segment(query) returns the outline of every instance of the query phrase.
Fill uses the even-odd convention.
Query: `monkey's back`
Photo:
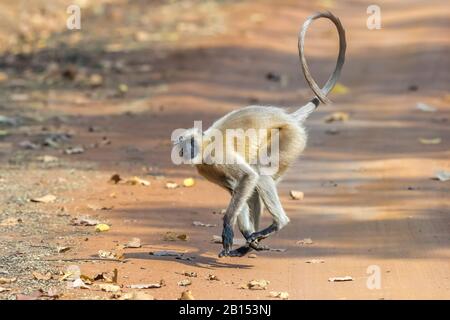
[[[235,146],[238,153],[248,162],[254,159],[255,155],[258,155],[262,148],[270,148],[272,140],[272,130],[277,130],[279,139],[279,155],[272,155],[278,157],[278,170],[272,176],[276,180],[282,176],[296,158],[298,157],[305,147],[307,138],[305,129],[302,126],[295,118],[280,108],[259,106],[249,106],[229,113],[215,122],[209,129],[205,131],[205,140],[208,141],[208,135],[215,129],[221,131],[224,138],[224,146],[227,146],[226,135],[227,129],[241,130],[245,131],[252,129],[257,131],[262,130],[267,132],[267,139],[250,144],[248,140],[244,141],[245,146]],[[211,168],[198,168],[200,173],[203,171],[210,171]]]

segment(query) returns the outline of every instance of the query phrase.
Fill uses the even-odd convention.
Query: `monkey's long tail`
[[[339,77],[345,60],[346,42],[345,31],[339,19],[327,10],[326,12],[319,12],[312,15],[305,21],[299,34],[298,42],[299,56],[303,73],[308,84],[316,96],[309,101],[317,107],[321,102],[325,104],[331,103],[331,100],[327,96],[329,92],[333,89]],[[313,20],[319,19],[320,18],[326,18],[332,21],[337,29],[339,37],[339,52],[335,68],[333,72],[322,89],[317,85],[310,72],[306,60],[304,52],[304,44],[306,32]]]

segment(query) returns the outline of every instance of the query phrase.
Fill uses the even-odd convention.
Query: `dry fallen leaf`
[[[177,183],[173,182],[167,182],[165,186],[168,189],[174,189],[179,187],[179,185]]]
[[[110,230],[110,226],[106,224],[97,224],[95,227],[95,231],[98,232],[103,232],[108,231]]]
[[[313,244],[313,242],[311,238],[305,238],[305,239],[297,241],[296,244],[303,245],[308,245]]]
[[[189,279],[184,279],[182,280],[177,283],[179,287],[180,286],[188,286],[192,284],[191,280]]]
[[[349,114],[344,112],[335,112],[325,118],[325,122],[329,123],[337,121],[345,121],[349,120]]]
[[[419,142],[426,145],[433,145],[440,144],[442,140],[440,140],[442,139],[438,137],[436,138],[429,138],[431,139],[425,138],[419,138]]]
[[[185,234],[180,234],[173,232],[166,232],[166,233],[163,238],[164,241],[175,241],[179,240],[184,241],[186,241],[190,238]]]
[[[195,182],[196,181],[192,178],[187,178],[183,180],[183,186],[186,187],[190,187],[194,186]]]
[[[181,297],[180,296],[179,300],[195,300],[195,298],[193,296],[191,291],[189,290],[185,290],[187,291],[182,292]]]
[[[98,251],[98,255],[100,258],[107,259],[114,259],[116,258],[115,253],[114,253],[110,251],[100,250]]]
[[[12,289],[1,287],[0,288],[0,293],[6,292],[11,290]]]
[[[291,198],[294,200],[303,200],[304,198],[304,193],[300,191],[292,190],[291,189],[290,194]]]
[[[102,291],[115,293],[120,291],[121,289],[121,287],[117,285],[111,284],[99,284],[98,286]]]
[[[29,95],[24,93],[14,93],[16,94],[11,94],[10,97],[11,101],[16,102],[21,102],[28,101],[29,99]]]
[[[340,282],[349,281],[353,281],[353,278],[350,276],[345,276],[343,277],[332,277],[327,280],[330,282]]]
[[[57,252],[59,253],[63,253],[68,251],[72,248],[71,247],[65,246],[60,246],[58,247],[57,248]]]
[[[58,141],[57,142],[58,138],[56,137],[46,137],[43,144],[44,146],[48,146],[56,149],[60,147],[60,145]]]
[[[98,251],[98,256],[103,259],[118,259],[120,260],[124,258],[123,253],[121,252],[116,252],[101,250]]]
[[[216,281],[220,281],[218,277],[217,276],[212,274],[208,274],[207,279],[207,280]]]
[[[77,279],[80,278],[81,273],[80,268],[79,266],[75,265],[69,265],[66,269],[66,270],[62,276],[59,280],[60,281],[66,281],[64,280],[72,281]]]
[[[85,150],[84,149],[82,146],[73,146],[75,147],[70,147],[65,149],[64,152],[66,154],[71,155],[84,153]]]
[[[93,87],[98,87],[102,85],[103,83],[103,77],[99,74],[92,74],[89,78],[89,84]]]
[[[93,204],[89,204],[86,206],[90,209],[95,211],[100,210],[111,210],[115,207],[113,206],[104,206]]]
[[[288,292],[280,292],[276,291],[273,291],[269,292],[270,297],[279,298],[285,300],[289,298],[289,296]]]
[[[436,108],[421,102],[419,102],[416,104],[416,108],[424,112],[434,112],[438,110]]]
[[[305,261],[305,263],[312,264],[320,264],[325,262],[324,260],[318,259],[313,259]]]
[[[138,238],[132,238],[129,242],[124,245],[125,248],[140,248],[141,246],[141,240]]]
[[[80,278],[85,284],[90,285],[94,282],[94,279],[86,275],[82,274],[81,273]]]
[[[128,92],[128,88],[129,89],[127,84],[121,83],[123,84],[121,84],[117,87],[118,93],[123,95],[124,94]]]
[[[115,184],[119,183],[122,179],[119,174],[113,174],[110,179],[109,182],[113,182]]]
[[[160,288],[162,287],[164,282],[162,281],[158,282],[160,283],[141,284],[130,285],[129,287],[132,289],[145,289]]]
[[[270,284],[270,281],[262,279],[258,280],[251,280],[251,281],[247,283],[246,287],[251,290],[266,290],[268,285]]]
[[[59,159],[56,157],[49,155],[43,155],[45,156],[40,156],[36,158],[38,159],[36,160],[41,161],[45,163],[48,163],[57,162]]]
[[[91,288],[85,284],[79,277],[78,279],[74,280],[72,284],[72,288],[89,289]]]
[[[49,272],[48,271],[45,275],[38,272],[32,272],[32,274],[34,278],[34,279],[38,280],[42,280],[47,281],[51,279],[52,278],[52,274]]]
[[[208,224],[198,221],[193,221],[193,225],[195,226],[210,227],[215,227],[218,225],[214,224]]]
[[[31,199],[32,202],[45,203],[50,203],[56,200],[56,196],[49,194],[42,197],[34,198]]]
[[[70,224],[76,226],[94,226],[100,224],[100,221],[86,217],[76,217],[72,219],[71,220]]]
[[[125,183],[131,185],[138,185],[149,186],[150,184],[150,182],[146,180],[140,178],[136,176],[134,176],[126,181]]]
[[[340,83],[336,83],[336,84],[331,91],[331,93],[338,94],[345,94],[349,92],[349,88]]]
[[[0,277],[0,284],[9,284],[14,282],[18,279],[16,278],[6,278]]]
[[[103,281],[109,283],[117,283],[118,275],[118,271],[116,268],[111,272],[102,272],[95,275],[91,278],[90,276],[89,279],[91,281]]]
[[[197,277],[197,273],[195,272],[182,272],[181,274],[185,276],[192,277]]]
[[[435,176],[436,179],[443,182],[450,180],[450,171],[438,170],[440,171],[436,171]]]

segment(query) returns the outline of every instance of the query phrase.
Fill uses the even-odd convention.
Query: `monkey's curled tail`
[[[319,12],[312,15],[305,21],[299,34],[298,44],[299,54],[302,70],[306,80],[311,89],[314,93],[317,96],[309,102],[312,103],[317,107],[320,102],[327,104],[332,102],[327,96],[329,92],[333,89],[340,75],[345,59],[346,44],[345,31],[339,19],[327,10],[326,12]],[[317,85],[310,72],[306,60],[304,52],[304,44],[306,32],[313,20],[319,19],[320,18],[327,18],[333,22],[337,29],[339,37],[339,52],[335,68],[333,72],[322,89]],[[296,112],[297,114],[302,108]]]

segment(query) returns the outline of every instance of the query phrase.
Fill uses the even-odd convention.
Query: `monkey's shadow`
[[[244,258],[215,258],[202,256],[200,252],[190,252],[186,254],[181,258],[170,256],[156,256],[152,255],[148,252],[131,252],[124,255],[125,261],[128,259],[140,259],[151,260],[168,261],[177,262],[188,266],[208,269],[219,268],[235,268],[250,269],[254,267],[251,265],[240,264],[238,260]],[[188,257],[191,259],[186,259]]]

